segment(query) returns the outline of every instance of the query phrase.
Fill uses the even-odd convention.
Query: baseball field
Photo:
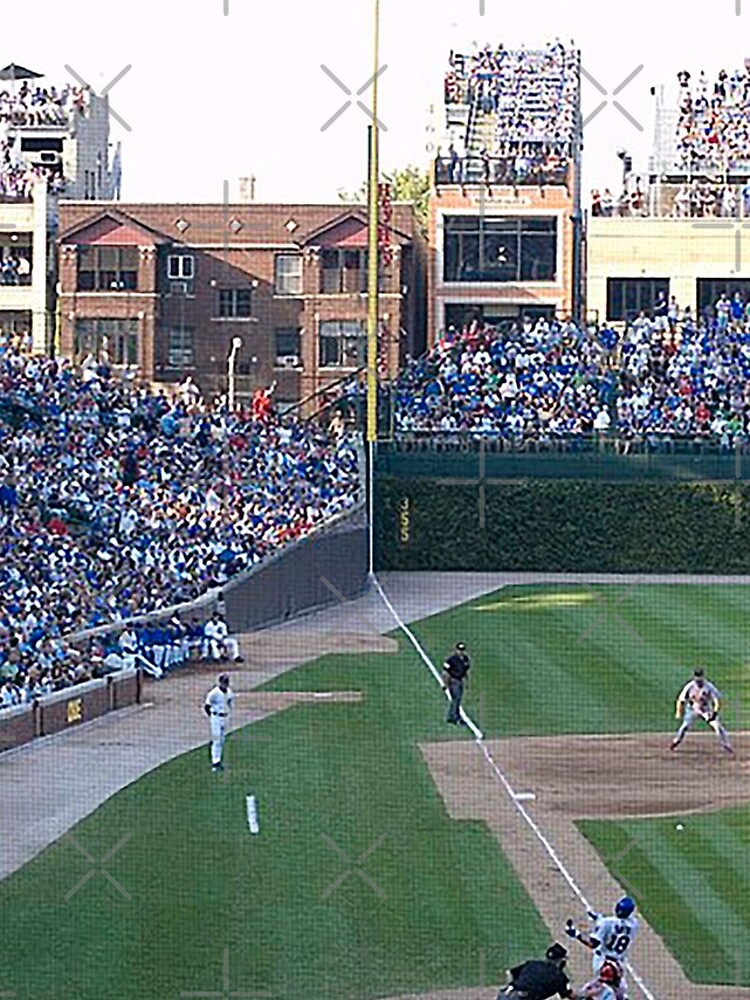
[[[123,788],[0,883],[8,961],[0,972],[0,993],[37,1000],[163,1000],[188,996],[331,1000],[424,996],[474,1000],[493,999],[506,969],[560,938],[568,915],[583,925],[586,903],[607,910],[624,891],[635,897],[645,926],[634,947],[631,995],[663,1000],[746,1000],[750,995],[750,663],[746,632],[750,611],[750,588],[730,585],[660,585],[638,580],[630,584],[508,586],[412,624],[412,638],[397,628],[380,647],[325,655],[256,686],[252,636],[243,643],[250,663],[232,675],[238,704],[256,708],[262,717],[230,734],[223,774],[210,773],[206,743],[163,763]],[[732,759],[720,754],[714,733],[694,731],[674,754],[669,751],[676,694],[699,664],[725,695],[721,713],[738,751]],[[416,645],[438,667],[457,640],[466,641],[473,664],[463,707],[486,738],[479,745],[468,730],[445,725],[446,700]],[[122,754],[138,752],[140,715],[130,717],[127,740],[99,737],[85,758],[71,756],[70,794]],[[198,740],[208,738],[199,703],[180,698],[182,678],[151,688],[194,723]],[[572,969],[580,982],[589,968],[583,947],[572,944]],[[247,829],[246,795],[258,797],[260,833]],[[23,781],[23,755],[0,760]],[[202,692],[213,680],[208,669],[191,678]]]

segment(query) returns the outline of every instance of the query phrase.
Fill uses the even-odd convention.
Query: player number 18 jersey
[[[591,935],[601,943],[596,950],[598,954],[612,958],[619,962],[625,961],[638,927],[638,920],[634,917],[620,919],[613,917],[601,918],[595,925]]]

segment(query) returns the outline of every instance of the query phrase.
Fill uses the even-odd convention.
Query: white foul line
[[[592,909],[588,901],[550,842],[539,826],[520,801],[484,743],[483,735],[461,706],[460,712],[462,719],[475,735],[475,740],[496,777],[521,815],[540,842],[558,870],[587,911]],[[375,588],[397,624],[411,642],[420,657],[438,682],[442,684],[440,674],[434,664],[417,639],[401,618],[383,589],[374,573],[372,577]],[[632,964],[627,963],[627,970],[647,1000],[657,1000]]]

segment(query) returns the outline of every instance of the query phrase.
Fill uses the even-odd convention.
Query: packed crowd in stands
[[[721,296],[708,316],[698,319],[661,295],[649,316],[644,312],[621,332],[606,326],[582,328],[570,322],[525,320],[504,333],[475,322],[461,330],[450,329],[425,357],[410,362],[395,387],[395,427],[401,435],[479,436],[501,440],[511,447],[543,447],[562,440],[574,443],[599,434],[615,436],[624,451],[635,445],[650,448],[670,447],[678,440],[701,442],[725,451],[750,439],[750,305],[739,294]]]
[[[259,563],[262,559],[353,504],[360,489],[356,449],[346,434],[335,440],[325,431],[300,421],[277,418],[269,393],[257,393],[251,410],[231,413],[224,407],[205,405],[188,385],[175,399],[126,384],[104,364],[87,367],[80,377],[67,361],[25,357],[8,346],[0,354],[0,672],[22,688],[34,666],[46,666],[36,681],[61,685],[87,677],[92,657],[81,655],[68,640],[73,633],[193,600]],[[183,626],[174,622],[148,626],[133,645],[133,655],[146,648],[184,649]],[[148,629],[164,629],[171,638],[157,641]]]
[[[578,100],[577,54],[574,48],[566,51],[561,42],[557,41],[543,50],[508,50],[501,44],[494,48],[490,45],[470,56],[450,52],[450,68],[445,77],[445,104],[476,104],[482,113],[496,115],[498,133],[502,139],[526,140],[532,138],[548,139],[556,135],[567,138],[571,137]]]
[[[750,218],[750,67],[749,60],[743,69],[729,74],[722,69],[711,84],[704,70],[695,82],[687,69],[678,73],[678,115],[676,133],[669,132],[670,166],[664,168],[666,177],[675,172],[687,177],[686,183],[662,183],[649,192],[647,180],[630,176],[619,195],[613,195],[609,189],[591,191],[591,212],[592,216],[648,216],[687,218]]]
[[[42,86],[26,79],[18,83],[0,89],[0,121],[15,126],[54,125],[66,126],[72,115],[86,113],[90,103],[91,93],[85,87],[68,85],[59,90],[53,86]]]
[[[78,115],[86,115],[90,104],[91,94],[85,87],[67,86],[59,90],[53,86],[40,86],[27,80],[0,89],[0,197],[26,199],[30,197],[33,186],[38,179],[46,178],[55,192],[64,191],[64,182],[55,169],[26,163],[21,154],[18,142],[9,136],[7,129],[19,126],[57,125],[64,127]]]
[[[542,50],[509,50],[502,46],[488,47],[470,56],[450,53],[450,68],[445,79],[445,105],[470,104],[477,114],[470,124],[470,134],[452,142],[446,156],[438,155],[438,181],[456,183],[479,179],[501,184],[558,182],[565,174],[579,101],[576,50],[566,50],[559,41]],[[473,175],[473,166],[478,166],[478,176]]]
[[[723,68],[711,84],[704,70],[695,82],[687,69],[678,73],[679,93],[679,112],[676,135],[679,161],[685,166],[700,167],[707,165],[750,165],[750,67],[746,64],[744,70],[736,70],[730,75]]]

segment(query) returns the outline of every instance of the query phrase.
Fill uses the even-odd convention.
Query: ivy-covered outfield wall
[[[404,477],[380,473],[376,480],[376,569],[433,570],[507,570],[585,572],[750,573],[750,486],[738,482],[608,481],[544,478],[516,481],[493,481]]]

